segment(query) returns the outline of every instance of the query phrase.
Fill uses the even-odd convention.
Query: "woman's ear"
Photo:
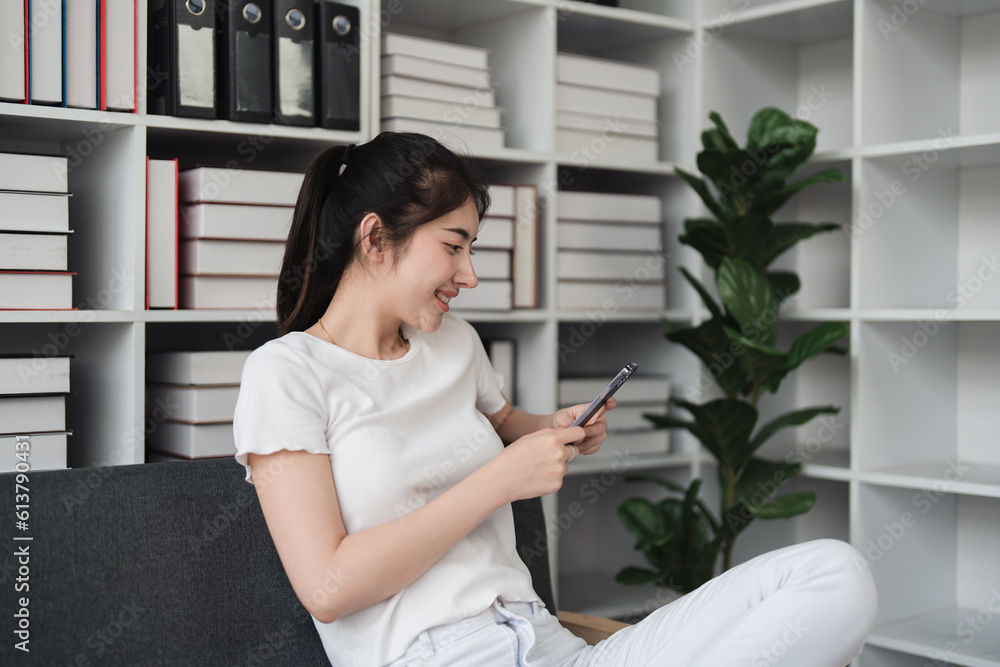
[[[375,261],[380,261],[385,257],[384,246],[384,238],[382,221],[375,213],[368,213],[360,224],[360,232],[361,250],[363,255],[368,258]]]

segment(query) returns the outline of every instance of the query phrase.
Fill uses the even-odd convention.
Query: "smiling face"
[[[443,313],[450,309],[449,301],[458,295],[460,290],[474,288],[478,283],[471,259],[471,246],[477,235],[480,223],[476,207],[471,200],[457,209],[416,229],[408,245],[399,255],[389,276],[388,285],[396,311],[407,324],[426,333],[433,333],[441,324]]]

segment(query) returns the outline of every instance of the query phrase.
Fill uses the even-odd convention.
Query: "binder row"
[[[354,131],[360,130],[360,82],[359,11],[357,7],[323,0],[153,0],[150,4],[149,30],[148,111],[154,114],[300,126],[311,126]]]
[[[43,105],[131,112],[136,112],[137,87],[137,0],[0,0],[0,100]]]

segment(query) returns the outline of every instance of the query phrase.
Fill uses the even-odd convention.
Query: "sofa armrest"
[[[618,630],[629,626],[630,624],[605,618],[589,615],[566,611],[557,611],[557,617],[561,624],[575,635],[585,640],[588,644],[593,645],[609,637]]]

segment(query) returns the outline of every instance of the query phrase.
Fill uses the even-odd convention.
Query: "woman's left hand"
[[[604,414],[618,405],[616,399],[612,397],[607,400],[588,424],[584,426],[585,437],[582,441],[571,444],[578,449],[580,455],[591,454],[599,450],[607,435],[607,420]],[[588,404],[581,404],[559,410],[553,416],[553,425],[560,428],[570,426],[577,416],[585,410]]]

